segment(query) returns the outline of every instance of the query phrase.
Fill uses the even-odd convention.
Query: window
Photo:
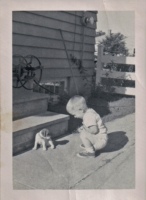
[[[44,82],[40,82],[40,84],[38,85],[34,85],[33,90],[33,92],[44,93],[44,94],[48,94],[49,98],[49,102],[55,104],[53,103],[58,103],[59,101],[59,96],[65,92],[67,92],[67,83],[66,79],[61,79],[57,80],[55,79],[53,80],[49,80]]]

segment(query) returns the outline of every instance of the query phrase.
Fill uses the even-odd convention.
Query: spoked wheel
[[[13,58],[13,87],[16,88],[20,88],[24,86],[26,84],[27,80],[23,79],[24,73],[25,70],[24,70],[27,65],[27,61],[26,61],[25,57],[22,56],[17,54],[18,55],[14,55]]]
[[[42,75],[42,68],[40,60],[36,57],[32,55],[27,55],[29,56],[24,57],[20,55],[14,55],[13,58],[13,87],[16,88],[20,88],[22,87],[28,90],[32,90],[33,89],[40,83]]]
[[[25,77],[24,78],[28,81],[33,80],[33,83],[29,84],[25,84],[24,87],[26,89],[31,90],[33,89],[40,83],[42,75],[42,68],[40,60],[36,57],[32,55],[29,55],[25,57],[25,58],[27,62],[27,67],[25,67],[26,73]],[[22,81],[24,80],[20,80],[20,82]]]

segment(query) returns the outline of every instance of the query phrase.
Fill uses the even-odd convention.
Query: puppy
[[[33,149],[34,150],[36,150],[38,145],[38,144],[42,146],[43,148],[43,150],[47,150],[47,147],[50,146],[51,146],[51,149],[54,149],[55,147],[51,138],[50,133],[48,129],[45,128],[43,129],[39,132],[36,134],[35,139],[35,143]]]

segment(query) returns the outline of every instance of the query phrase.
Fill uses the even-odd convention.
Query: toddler
[[[82,125],[79,129],[78,127],[78,131],[80,134],[80,136],[82,143],[80,146],[80,147],[85,150],[77,154],[78,157],[84,157],[82,158],[89,157],[95,157],[95,152],[105,147],[107,143],[108,138],[107,133],[107,129],[103,123],[98,113],[92,109],[87,107],[86,100],[83,98],[85,97],[79,96],[78,95],[73,97],[68,101],[66,108],[68,112],[76,118],[84,119],[83,120]]]

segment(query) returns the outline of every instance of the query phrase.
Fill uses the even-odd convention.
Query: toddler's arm
[[[77,134],[81,132],[83,130],[83,126],[81,126],[79,127],[73,131],[73,134]]]
[[[86,131],[92,134],[97,134],[99,131],[98,127],[94,125],[89,127],[86,127],[85,125],[83,126]]]
[[[81,126],[76,130],[79,132],[80,132],[84,129],[83,125]]]

